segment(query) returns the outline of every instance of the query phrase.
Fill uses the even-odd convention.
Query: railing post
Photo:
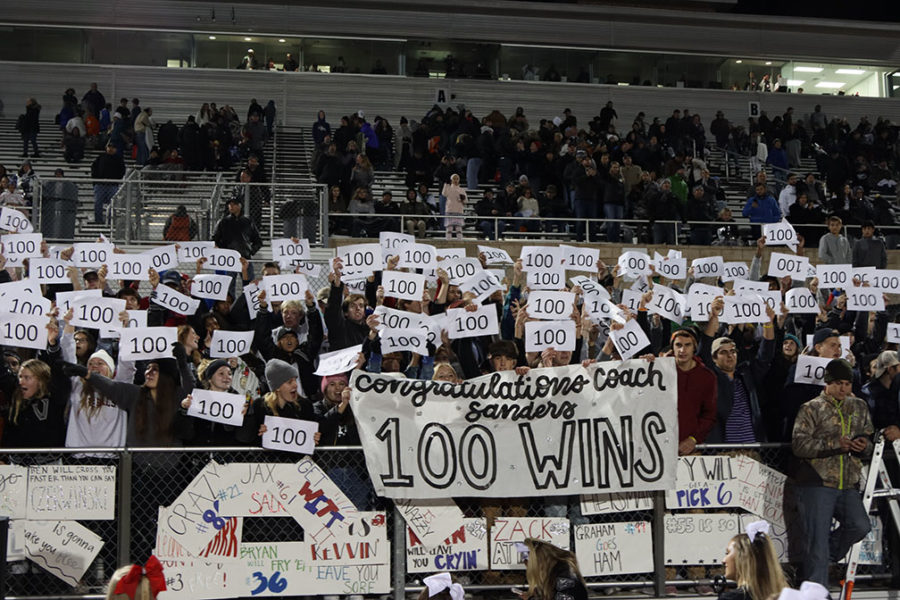
[[[499,217],[494,217],[494,220],[495,240],[499,240],[500,235],[499,232]]]
[[[124,565],[132,562],[130,549],[131,539],[131,510],[133,467],[133,454],[126,448],[120,455],[118,486],[118,495],[119,499],[117,519],[118,531],[118,557],[117,561],[119,565]]]
[[[42,232],[42,201],[43,183],[40,178],[36,177],[34,190],[31,220],[33,228],[37,232]],[[4,595],[0,594],[0,599],[2,599]]]
[[[665,509],[665,492],[661,491],[655,491],[653,495],[652,536],[654,573],[653,571],[654,595],[658,598],[665,597],[666,576],[664,543],[665,537],[664,521]]]
[[[675,245],[678,246],[680,242],[679,235],[679,224],[676,220],[675,222],[673,222],[674,231],[674,235]]]
[[[269,213],[269,240],[274,239],[274,229],[275,197],[275,184],[270,182],[269,207],[268,205]],[[302,219],[299,220],[302,222]],[[301,212],[302,215],[302,209]]]
[[[0,600],[6,599],[7,581],[7,550],[9,530],[9,518],[5,516],[0,517]]]
[[[406,524],[397,507],[393,504],[393,518],[392,565],[392,576],[393,600],[404,600],[405,595],[406,573]]]
[[[134,187],[132,182],[126,181],[124,185],[126,186],[126,197],[125,218],[125,240],[129,245],[132,241],[132,215],[134,214],[133,207],[133,193]],[[110,215],[110,221],[114,220],[113,219],[112,215]]]
[[[320,226],[320,237],[322,247],[327,247],[329,235],[329,217],[328,190],[327,186],[321,185],[316,185],[315,189],[318,190],[319,203],[321,208],[318,214],[322,215]]]

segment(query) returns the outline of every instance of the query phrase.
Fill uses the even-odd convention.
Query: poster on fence
[[[671,509],[697,508],[702,509],[739,506],[739,498],[738,489],[740,484],[730,456],[687,456],[679,457],[676,472],[676,480],[674,488],[666,492],[666,508]]]
[[[368,472],[378,495],[393,498],[445,498],[455,496],[501,497],[566,495],[587,493],[668,489],[674,484],[677,447],[676,418],[677,375],[673,359],[665,358],[650,362],[639,360],[537,369],[520,376],[511,371],[481,376],[456,385],[355,371],[351,383],[353,412],[365,449]]]
[[[731,459],[741,485],[738,490],[738,505],[750,512],[758,515],[772,524],[784,528],[785,524],[784,503],[786,476],[778,471],[748,456],[738,456]]]
[[[218,499],[224,487],[229,481],[226,477],[227,469],[214,461],[210,461],[195,477],[168,508],[165,518],[158,523],[158,535],[167,535],[192,555],[197,555],[205,549],[218,532],[215,525],[222,516]]]
[[[116,466],[88,465],[41,465],[28,467],[27,518],[31,520],[52,520],[56,519],[79,520],[111,520],[115,518],[116,474]]]
[[[768,536],[772,544],[779,563],[786,563],[790,562],[790,545],[787,530],[785,526],[769,522],[770,527]],[[764,519],[760,515],[748,514],[740,514],[740,532],[746,533],[747,524]],[[805,540],[805,536],[800,534],[796,536]]]
[[[21,519],[26,517],[26,499],[28,475],[26,467],[15,465],[0,465],[0,516],[4,516],[10,519]]]
[[[186,550],[163,529],[158,526],[156,544],[153,554],[162,560],[179,561],[191,561],[204,558],[223,562],[237,560],[242,537],[243,523],[243,517],[223,518],[223,525],[205,549],[196,555],[190,553]],[[168,516],[168,509],[164,507],[159,507],[159,517],[157,523],[162,523]]]
[[[456,529],[446,538],[435,543],[424,543],[411,528],[407,528],[408,540],[406,552],[406,567],[408,573],[431,573],[443,571],[471,571],[488,569],[487,526],[484,518],[463,518],[456,522]]]
[[[275,471],[279,464],[271,463],[231,463],[222,467],[220,491],[217,495],[220,502],[220,514],[232,517],[286,517],[291,515],[275,493],[268,490],[276,483]]]
[[[653,510],[653,499],[651,493],[641,492],[617,492],[615,493],[582,495],[580,499],[581,510],[583,515],[596,515],[635,511]]]
[[[728,544],[733,536],[741,532],[739,514],[719,513],[668,513],[664,516],[665,538],[665,561],[667,565],[684,565],[705,564],[720,565]]]
[[[524,517],[518,518],[496,518],[490,530],[490,568],[496,570],[525,570],[525,565],[520,559],[519,553],[516,548],[516,543],[522,543],[527,538],[533,538],[550,543],[560,548],[570,550],[570,523],[568,519],[558,518],[530,518]]]
[[[225,597],[290,596],[329,594],[384,594],[390,590],[390,565],[391,555],[384,512],[362,512],[340,539],[331,539],[322,544],[312,541],[242,543],[240,550],[241,565],[229,565]]]
[[[457,530],[464,517],[463,513],[452,499],[446,500],[424,500],[398,499],[393,503],[408,527],[420,542],[428,546],[435,546]]]
[[[604,576],[635,573],[647,573],[653,571],[653,553],[651,523],[646,521],[626,521],[589,524],[576,526],[574,531],[575,551],[581,571],[583,576]]]
[[[99,553],[104,543],[99,536],[76,521],[29,521],[23,521],[24,537],[24,548],[26,557],[56,577],[74,588]]]
[[[210,600],[227,597],[226,586],[226,579],[231,575],[228,571],[230,565],[219,563],[210,563],[199,560],[176,560],[160,559],[166,579],[167,590],[159,593],[156,600]]]

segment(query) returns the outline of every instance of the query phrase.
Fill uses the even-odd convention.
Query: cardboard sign
[[[647,511],[653,510],[653,498],[650,493],[630,492],[620,492],[604,494],[587,494],[580,497],[581,510],[583,515],[600,515],[624,512]]]
[[[547,542],[563,549],[570,550],[570,524],[567,519],[551,518],[496,518],[490,530],[489,547],[491,570],[525,570],[525,565],[516,549],[516,543],[523,543],[526,538],[532,538]]]
[[[115,518],[116,470],[115,466],[83,465],[43,465],[28,467],[28,489],[27,518],[31,520],[55,520],[63,517],[74,520],[110,520]]]
[[[74,520],[59,521],[45,520],[38,521],[28,520],[23,522],[25,555],[30,560],[74,588],[98,554],[104,543],[100,537]]]
[[[15,465],[0,465],[0,516],[4,516],[10,519],[26,519],[26,501],[28,473],[26,467]]]
[[[466,571],[487,570],[489,566],[487,542],[487,530],[485,518],[460,518],[454,521],[447,518],[447,523],[460,526],[442,540],[423,542],[411,527],[407,529],[408,539],[406,550],[406,568],[408,573],[430,573],[446,571]]]
[[[575,551],[583,576],[603,576],[636,573],[649,573],[653,571],[653,548],[651,523],[647,521],[626,521],[589,524],[576,526],[574,531]]]
[[[709,513],[698,514],[688,513],[677,513],[664,516],[665,538],[665,561],[667,565],[704,564],[719,565],[729,542],[733,536],[741,532],[739,514]]]

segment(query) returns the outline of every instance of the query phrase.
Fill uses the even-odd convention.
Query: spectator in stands
[[[197,171],[202,170],[203,164],[203,142],[201,138],[201,131],[197,121],[193,115],[188,115],[186,123],[182,127],[178,133],[178,143],[185,166],[186,170]]]
[[[64,149],[64,160],[68,163],[73,163],[80,162],[84,159],[85,153],[86,142],[85,138],[81,136],[81,131],[76,127],[71,132],[71,134],[66,136],[63,141]]]
[[[37,142],[37,136],[40,131],[40,121],[39,121],[41,106],[34,98],[29,98],[26,103],[25,112],[17,122],[22,124],[18,128],[22,139],[23,145],[22,157],[28,157],[28,147],[29,141],[32,145],[34,157],[40,157],[40,154]]]
[[[602,177],[603,198],[602,202],[606,226],[607,242],[619,243],[621,235],[621,221],[625,216],[625,204],[626,200],[624,179],[621,173],[619,162],[612,161],[609,165],[609,170]]]
[[[146,165],[149,159],[150,151],[154,144],[154,139],[153,130],[154,124],[152,118],[152,108],[148,107],[139,113],[134,122],[135,142],[138,147],[136,159],[136,164],[140,166]]]
[[[787,178],[787,182],[780,192],[778,198],[779,209],[782,216],[787,216],[790,211],[790,207],[796,202],[798,187],[797,189],[799,178],[795,173],[790,173]]]
[[[91,83],[89,91],[85,93],[82,99],[82,103],[86,111],[96,116],[106,104],[106,100],[102,93],[99,92],[97,83]]]
[[[678,454],[684,455],[693,453],[696,445],[704,442],[707,436],[716,423],[717,384],[715,375],[703,363],[698,355],[698,337],[694,330],[685,327],[677,330],[671,335],[671,347],[678,371]]]
[[[286,53],[285,58],[283,62],[283,66],[282,70],[286,72],[295,72],[299,69],[299,64],[293,56],[292,53]]]
[[[829,232],[820,238],[818,256],[820,261],[825,264],[851,264],[852,260],[852,251],[848,240],[841,232],[843,225],[842,220],[836,216],[830,216],[827,223]]]
[[[163,235],[163,239],[167,241],[189,241],[195,239],[198,233],[198,228],[196,223],[189,215],[184,205],[179,205],[173,214],[168,217],[164,226]]]
[[[821,225],[824,221],[824,216],[820,208],[810,202],[806,192],[800,192],[797,197],[797,201],[791,205],[787,219],[795,228],[798,234],[802,236],[806,245],[810,247],[818,247],[822,234]]]
[[[724,575],[726,579],[737,583],[737,589],[724,591],[719,594],[719,600],[751,600],[778,597],[782,590],[788,587],[785,576],[773,544],[770,538],[769,525],[766,521],[756,521],[747,524],[745,533],[738,534],[730,540],[723,562],[725,569]]]
[[[332,262],[333,273],[329,275],[331,286],[324,316],[331,351],[335,351],[362,343],[368,335],[370,329],[365,316],[366,298],[359,294],[351,294],[344,300],[344,285],[341,280],[342,272],[342,264],[340,258],[335,258]]]
[[[243,198],[233,196],[227,203],[227,214],[218,221],[211,239],[218,248],[223,248],[235,250],[248,262],[259,251],[263,244],[258,231],[250,219],[242,214],[243,206]],[[251,262],[248,267],[248,279],[253,279],[253,268]]]
[[[274,136],[274,126],[277,110],[274,100],[270,99],[263,109],[263,116],[265,120],[265,124],[268,137],[270,138]]]
[[[528,586],[527,592],[519,594],[520,600],[556,599],[587,600],[588,593],[585,581],[581,574],[575,553],[559,548],[549,542],[529,537],[524,540],[528,550],[526,557],[526,575]]]
[[[124,177],[126,169],[122,155],[116,151],[116,147],[111,143],[106,146],[105,153],[98,155],[91,167],[91,177],[96,180],[120,180]],[[104,224],[107,208],[118,189],[118,184],[110,181],[94,182],[94,218],[96,224]]]
[[[320,110],[317,115],[317,120],[313,123],[312,132],[313,140],[317,146],[322,144],[327,136],[331,136],[331,128],[326,119],[326,114],[324,110]]]
[[[400,205],[393,201],[393,195],[391,191],[385,190],[382,194],[381,201],[375,204],[374,208],[374,212],[379,215],[399,215],[403,213]],[[379,231],[401,232],[400,217],[387,216],[383,216],[375,219],[375,229]]]
[[[477,215],[481,217],[500,217],[505,216],[505,212],[503,204],[496,199],[493,190],[488,189],[484,192],[482,197],[476,204],[474,209]],[[487,240],[494,240],[505,231],[506,223],[501,219],[485,218],[479,221],[479,227]]]
[[[257,58],[256,58],[254,50],[252,48],[247,50],[247,54],[243,58],[236,69],[245,70],[257,70],[261,67]]]
[[[444,183],[441,194],[446,200],[444,215],[445,215],[444,224],[447,239],[457,238],[462,239],[462,229],[464,222],[463,217],[467,200],[467,196],[465,191],[460,185],[460,176],[454,172],[450,177],[449,182]]]
[[[407,216],[405,220],[407,233],[424,239],[427,226],[427,217],[432,214],[430,208],[424,203],[420,201],[415,189],[411,188],[406,191],[406,200],[401,208],[401,213]]]
[[[766,310],[769,321],[763,324],[763,339],[755,356],[751,360],[739,361],[738,350],[734,337],[741,334],[741,329],[734,329],[730,336],[714,338],[719,332],[719,316],[724,306],[724,299],[717,296],[710,305],[710,317],[700,340],[700,354],[706,365],[716,374],[718,396],[716,422],[707,438],[707,442],[735,444],[763,442],[767,441],[764,416],[767,412],[766,397],[760,393],[759,386],[768,372],[775,353],[775,338],[774,311],[766,304]]]
[[[800,492],[796,496],[805,532],[805,553],[803,563],[803,579],[828,586],[828,565],[844,558],[852,545],[865,537],[870,529],[869,516],[863,506],[858,487],[861,474],[862,459],[871,455],[874,429],[867,404],[852,395],[853,369],[845,359],[833,359],[825,368],[825,388],[819,396],[800,407],[793,429],[792,446],[794,455],[805,462],[804,478],[799,480]],[[832,518],[839,520],[840,526],[832,531]]]
[[[596,219],[600,216],[599,194],[601,190],[602,183],[597,166],[592,158],[583,150],[576,150],[576,159],[565,172],[569,175],[568,179],[572,182],[575,192],[574,210],[576,219],[576,241],[591,241],[592,237],[597,242],[597,227],[595,223],[591,223],[586,235],[586,219]]]
[[[900,389],[900,361],[896,351],[883,351],[877,358],[872,374],[871,380],[863,386],[863,396],[871,409],[873,425],[876,430],[883,430],[886,439],[890,442],[900,438],[900,405],[897,400]]]
[[[368,190],[363,187],[357,187],[349,203],[347,212],[353,215],[351,223],[351,235],[354,237],[367,237],[370,233],[374,222],[372,217],[358,216],[362,214],[374,214],[374,204]]]
[[[8,448],[49,447],[59,447],[64,444],[66,432],[65,413],[68,397],[52,385],[51,368],[45,363],[36,359],[30,359],[21,364],[17,375],[13,374],[4,360],[0,366],[0,387],[7,401],[4,427],[2,433],[2,446]],[[54,352],[58,354],[56,343],[58,328],[51,327],[47,342],[56,347]]]
[[[653,244],[665,244],[674,245],[677,235],[677,224],[671,221],[680,221],[684,219],[681,203],[677,196],[671,190],[671,178],[661,179],[658,186],[648,186],[645,198],[647,208],[648,218],[652,224]],[[657,221],[670,221],[665,224]]]
[[[696,223],[692,223],[690,227],[690,243],[697,245],[710,245],[712,241],[713,226],[708,223],[715,219],[716,211],[715,197],[708,193],[702,185],[696,185],[693,189],[692,194],[688,202],[687,210],[688,220],[700,222],[708,222],[706,224]]]
[[[551,183],[538,198],[540,208],[540,212],[544,225],[544,231],[550,232],[555,230],[561,233],[568,231],[569,225],[568,221],[548,219],[570,219],[572,216],[565,198],[559,194],[557,186]]]
[[[874,267],[878,269],[885,269],[887,266],[887,260],[885,243],[883,239],[874,237],[875,229],[875,223],[869,219],[863,222],[861,230],[863,236],[854,242],[852,253],[852,263],[853,267]]]
[[[367,156],[363,154],[356,155],[355,164],[352,169],[350,180],[351,184],[354,188],[363,187],[370,193],[375,179],[374,170],[371,162]]]
[[[781,215],[777,202],[773,196],[769,194],[765,185],[760,183],[756,185],[755,191],[755,195],[748,198],[745,204],[742,212],[743,216],[749,218],[750,222],[758,224],[767,223],[776,223],[780,221]],[[753,236],[758,238],[760,229],[758,226],[754,228]]]

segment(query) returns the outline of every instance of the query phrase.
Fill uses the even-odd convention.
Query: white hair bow
[[[452,600],[464,600],[464,591],[461,585],[457,583],[453,583],[449,573],[441,573],[424,578],[423,581],[429,592],[429,598],[449,588],[449,592]]]
[[[758,534],[762,533],[768,535],[770,530],[770,526],[768,522],[764,520],[759,520],[747,524],[745,531],[751,542],[753,542]]]
[[[801,585],[799,591],[788,587],[783,588],[777,600],[824,600],[830,597],[828,591],[825,587],[818,583],[810,581],[804,581]]]

